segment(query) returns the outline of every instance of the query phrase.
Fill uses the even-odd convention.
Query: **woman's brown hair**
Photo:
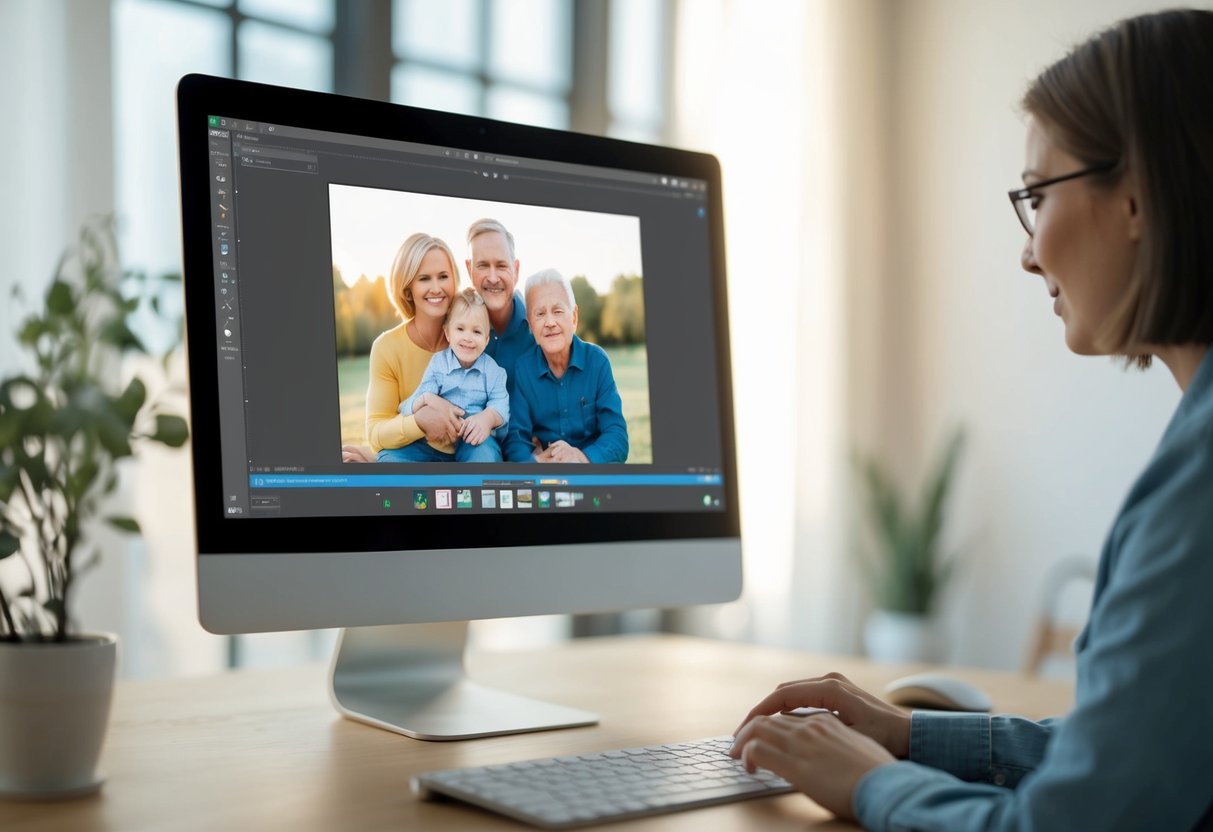
[[[1111,171],[1093,178],[1094,183],[1112,184],[1125,175],[1135,176],[1144,226],[1138,261],[1125,299],[1098,335],[1101,346],[1134,359],[1140,367],[1150,366],[1150,355],[1141,354],[1150,346],[1213,343],[1213,11],[1173,10],[1126,19],[1092,37],[1040,74],[1027,89],[1022,105],[1058,147],[1087,165],[1116,162]]]

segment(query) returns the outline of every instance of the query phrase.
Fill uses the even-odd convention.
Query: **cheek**
[[[1065,243],[1067,236],[1064,224],[1052,221],[1039,224],[1031,243],[1031,255],[1036,265],[1051,276],[1056,277],[1056,268],[1060,265],[1064,265],[1065,257]]]

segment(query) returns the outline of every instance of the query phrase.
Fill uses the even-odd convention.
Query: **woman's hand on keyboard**
[[[853,819],[853,797],[860,780],[873,769],[896,761],[894,756],[878,742],[850,727],[830,713],[818,713],[806,717],[776,716],[757,716],[747,721],[738,733],[731,755],[741,759],[750,774],[760,767],[779,775],[831,812],[844,819]]]
[[[736,737],[744,726],[757,717],[770,715],[805,707],[826,709],[835,713],[844,724],[877,742],[896,758],[908,757],[910,726],[909,714],[857,686],[841,674],[831,673],[824,676],[783,683],[749,711],[734,733]]]

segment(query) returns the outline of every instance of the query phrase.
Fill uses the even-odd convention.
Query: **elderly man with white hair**
[[[556,270],[550,269],[533,274],[526,280],[525,301],[527,320],[536,346],[518,358],[513,370],[514,383],[511,399],[511,417],[504,450],[505,460],[514,462],[621,463],[626,461],[630,445],[621,400],[607,355],[601,347],[581,340],[575,334],[578,312],[570,280]]]

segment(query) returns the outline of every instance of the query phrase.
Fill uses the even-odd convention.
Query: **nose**
[[[1034,241],[1033,237],[1029,236],[1026,240],[1021,256],[1021,265],[1024,271],[1038,275],[1043,275],[1043,271],[1038,264],[1035,258],[1033,245]]]

